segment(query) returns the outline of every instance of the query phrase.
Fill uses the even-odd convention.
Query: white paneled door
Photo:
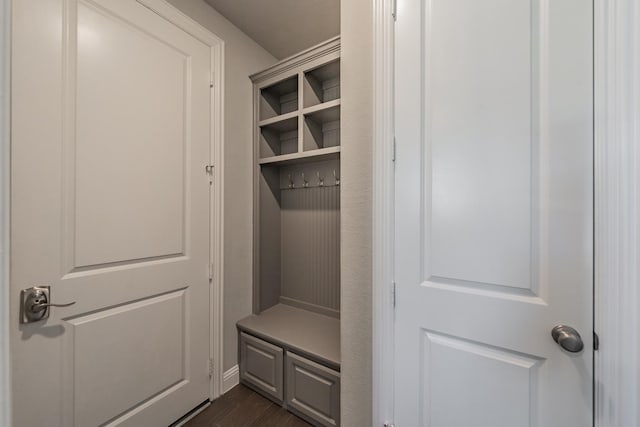
[[[396,250],[395,273],[397,284],[395,376],[395,423],[397,427],[591,427],[593,378],[592,174],[592,2],[588,0],[399,0],[396,27]],[[577,352],[575,335],[561,333],[556,344],[550,332],[557,325],[571,326],[580,334],[585,348]]]
[[[11,241],[12,394],[14,426],[36,427],[118,425],[143,426],[167,426],[209,397],[209,183],[203,169],[209,158],[211,49],[134,0],[22,0],[13,2],[12,79],[12,150]],[[68,307],[51,307],[48,319],[21,325],[20,290],[38,285],[50,286],[50,303],[76,303]],[[31,301],[30,311],[43,314],[42,299]]]

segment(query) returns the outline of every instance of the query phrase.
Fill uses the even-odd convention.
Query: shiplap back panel
[[[281,191],[281,296],[284,302],[315,306],[337,316],[340,303],[340,187],[335,185],[321,187],[285,189]]]

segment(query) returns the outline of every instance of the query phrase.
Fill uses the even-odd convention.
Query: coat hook
[[[294,180],[293,182],[292,177],[290,173],[288,176],[289,184],[289,188],[294,188]]]
[[[304,187],[308,187],[309,185],[308,181],[305,176],[304,172],[302,172],[302,179],[304,183],[303,185]]]
[[[319,172],[317,172],[318,184],[318,186],[322,187],[323,185],[324,187],[324,177],[321,177]]]
[[[336,175],[336,172],[334,168],[333,173],[333,175],[335,180],[335,184],[336,186],[340,185],[340,177]]]

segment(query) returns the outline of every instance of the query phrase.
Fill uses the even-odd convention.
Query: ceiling
[[[337,35],[340,33],[340,0],[204,0],[240,29],[278,59],[282,59]]]

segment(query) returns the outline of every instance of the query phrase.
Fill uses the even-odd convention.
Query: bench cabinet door
[[[240,377],[243,382],[251,386],[276,401],[282,402],[283,398],[283,349],[257,338],[241,332],[240,337]]]
[[[340,402],[340,373],[295,354],[286,352],[286,404],[288,409],[319,426],[339,426]]]

